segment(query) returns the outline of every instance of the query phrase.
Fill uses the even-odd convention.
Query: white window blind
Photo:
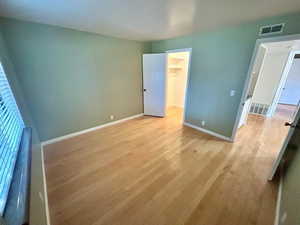
[[[4,210],[8,195],[9,189],[11,183],[16,160],[22,133],[24,126],[24,124],[19,111],[12,92],[5,74],[5,73],[2,65],[0,61],[0,215],[3,215]]]

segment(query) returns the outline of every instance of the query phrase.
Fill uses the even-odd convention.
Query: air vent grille
[[[252,103],[250,110],[250,113],[255,114],[257,114],[265,116],[267,115],[269,109],[269,105],[257,103]]]
[[[261,27],[260,30],[259,35],[262,36],[271,35],[281,33],[283,32],[283,29],[285,24],[283,23],[279,24],[271,25]]]

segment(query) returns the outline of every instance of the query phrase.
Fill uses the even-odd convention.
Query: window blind
[[[18,151],[24,125],[23,121],[7,79],[2,65],[0,61],[0,215],[3,215],[8,195],[10,185],[12,181],[13,173],[18,153]]]

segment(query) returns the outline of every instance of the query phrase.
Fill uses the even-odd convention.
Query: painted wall
[[[139,42],[123,40],[99,35],[51,26],[1,18],[3,37],[6,42],[8,50],[15,65],[15,69],[36,126],[42,142],[43,141],[110,122],[110,115],[114,115],[115,120],[117,120],[143,112],[142,81],[142,68],[141,59],[143,52],[147,51],[147,44]]]
[[[280,98],[279,103],[297,105],[299,100],[300,100],[300,59],[294,59],[293,63],[288,75],[287,80],[285,84],[285,89],[284,89]]]
[[[2,28],[0,24],[0,60],[4,68],[7,77],[11,86],[24,121],[26,125],[33,128],[33,138],[32,161],[31,188],[30,209],[30,224],[35,225],[46,225],[46,216],[45,205],[44,201],[40,199],[39,194],[40,192],[43,197],[44,195],[43,176],[42,169],[41,152],[41,148],[38,136],[28,108],[25,101],[23,91],[18,81],[13,65],[6,48],[5,43],[2,37]]]
[[[175,74],[168,72],[167,77],[168,75],[167,80],[168,78],[167,83],[167,107],[170,107],[175,106],[176,103],[174,102],[176,101],[175,97],[176,87],[175,88],[176,84],[176,78],[177,78],[176,74]]]
[[[206,124],[205,128],[223,135],[230,137],[232,133],[246,77],[249,65],[254,48],[256,39],[259,38],[258,34],[260,26],[284,22],[286,25],[283,35],[300,33],[300,27],[298,23],[300,20],[300,13],[292,15],[276,17],[238,26],[224,28],[217,30],[198,33],[178,38],[152,42],[152,51],[156,53],[172,49],[185,48],[192,48],[191,72],[190,83],[188,89],[186,114],[187,112],[187,122],[200,127],[201,125],[201,120],[205,120]],[[236,90],[236,95],[232,97],[230,95],[230,90]]]
[[[123,40],[50,26],[28,23],[5,19],[1,19],[0,25],[7,48],[15,67],[16,75],[23,93],[17,95],[24,96],[38,130],[44,140],[107,122],[111,113],[116,112],[116,119],[142,112],[141,75],[141,55],[143,51],[149,51],[146,44],[138,42]],[[300,14],[278,17],[233,27],[229,27],[214,31],[200,33],[178,38],[152,42],[152,52],[162,52],[170,49],[185,48],[193,47],[191,70],[191,81],[188,88],[187,105],[187,121],[197,126],[201,126],[200,121],[206,120],[206,129],[214,131],[229,137],[232,131],[249,65],[258,31],[260,26],[284,22],[286,23],[284,34],[291,34],[300,33]],[[33,200],[34,211],[33,225],[45,225],[45,212],[42,204],[37,199],[38,191],[42,191],[42,186],[40,166],[40,151],[35,151],[34,156],[37,162],[33,174]],[[295,197],[298,191],[290,188],[297,183],[299,171],[296,162],[294,172],[290,172],[291,176],[285,178],[285,183],[283,189],[283,209],[289,210],[291,216],[295,210],[291,207],[300,208]],[[236,90],[236,95],[231,98],[229,94],[231,89]],[[289,224],[295,224],[298,214],[294,213],[294,218]],[[4,48],[0,41],[0,50]],[[0,52],[2,59],[4,53]],[[22,102],[17,98],[18,103]]]
[[[262,104],[271,105],[280,83],[285,66],[290,52],[288,49],[284,50],[279,50],[281,51],[271,49],[267,49],[265,57],[263,66],[256,85],[253,96],[253,102]]]

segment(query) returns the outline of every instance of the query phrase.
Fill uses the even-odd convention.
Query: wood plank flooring
[[[297,109],[297,106],[293,105],[282,104],[278,104],[276,111],[276,117],[277,119],[281,119],[286,121],[290,121],[293,117],[293,116]]]
[[[267,182],[267,178],[282,142],[287,132],[287,128],[283,126],[282,118],[275,117],[267,120],[257,116],[250,116],[247,125],[240,129],[235,143],[226,142],[182,125],[182,110],[173,107],[166,118],[142,117],[46,146],[45,151],[45,162],[50,212],[52,225],[255,225],[273,225],[274,219],[278,184]]]

